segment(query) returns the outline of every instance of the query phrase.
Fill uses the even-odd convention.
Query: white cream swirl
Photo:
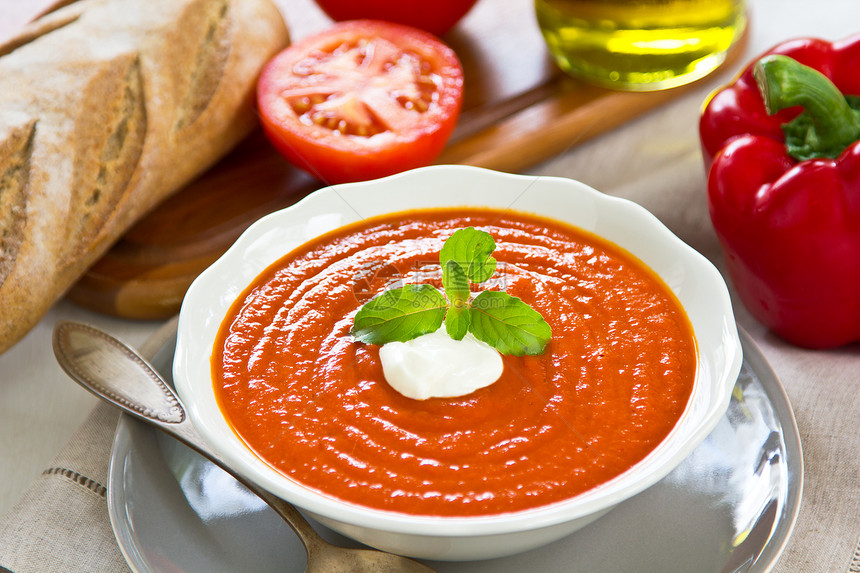
[[[498,380],[504,370],[501,355],[493,348],[469,334],[459,341],[450,338],[443,327],[436,331],[405,342],[393,342],[383,345],[379,352],[385,378],[389,385],[404,396],[417,400],[424,400],[435,397],[454,397],[465,396]]]

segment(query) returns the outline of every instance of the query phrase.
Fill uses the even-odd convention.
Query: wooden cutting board
[[[629,120],[685,92],[686,88],[647,93],[614,92],[580,83],[562,74],[550,59],[533,14],[533,0],[482,0],[444,39],[460,56],[465,72],[464,108],[454,135],[437,163],[473,165],[510,172],[519,172]],[[286,163],[258,131],[237,147],[230,155],[142,219],[72,287],[67,297],[79,305],[104,313],[130,319],[162,319],[177,313],[187,287],[199,273],[216,260],[253,221],[270,212],[287,207],[323,184]],[[294,40],[330,25],[330,21],[311,0],[277,0]]]

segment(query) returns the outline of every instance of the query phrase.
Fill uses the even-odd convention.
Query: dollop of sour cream
[[[498,380],[503,370],[503,362],[500,353],[489,345],[468,334],[460,341],[450,338],[443,328],[405,342],[392,342],[382,345],[379,353],[386,381],[397,391],[407,397],[418,400],[424,400],[435,397],[457,397],[469,394]]]

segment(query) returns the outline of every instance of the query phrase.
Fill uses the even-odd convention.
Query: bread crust
[[[257,125],[254,101],[255,82],[264,63],[290,42],[282,16],[271,0],[81,0],[40,18],[0,47],[0,354],[19,341],[72,285],[134,222],[216,162]]]

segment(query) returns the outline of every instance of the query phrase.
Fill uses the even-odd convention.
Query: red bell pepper
[[[812,348],[837,347],[860,339],[860,111],[860,64],[860,35],[834,44],[811,38],[782,43],[742,72],[734,83],[711,96],[700,117],[700,134],[708,177],[708,199],[711,219],[724,252],[727,269],[740,299],[752,315],[777,334],[796,345]]]

